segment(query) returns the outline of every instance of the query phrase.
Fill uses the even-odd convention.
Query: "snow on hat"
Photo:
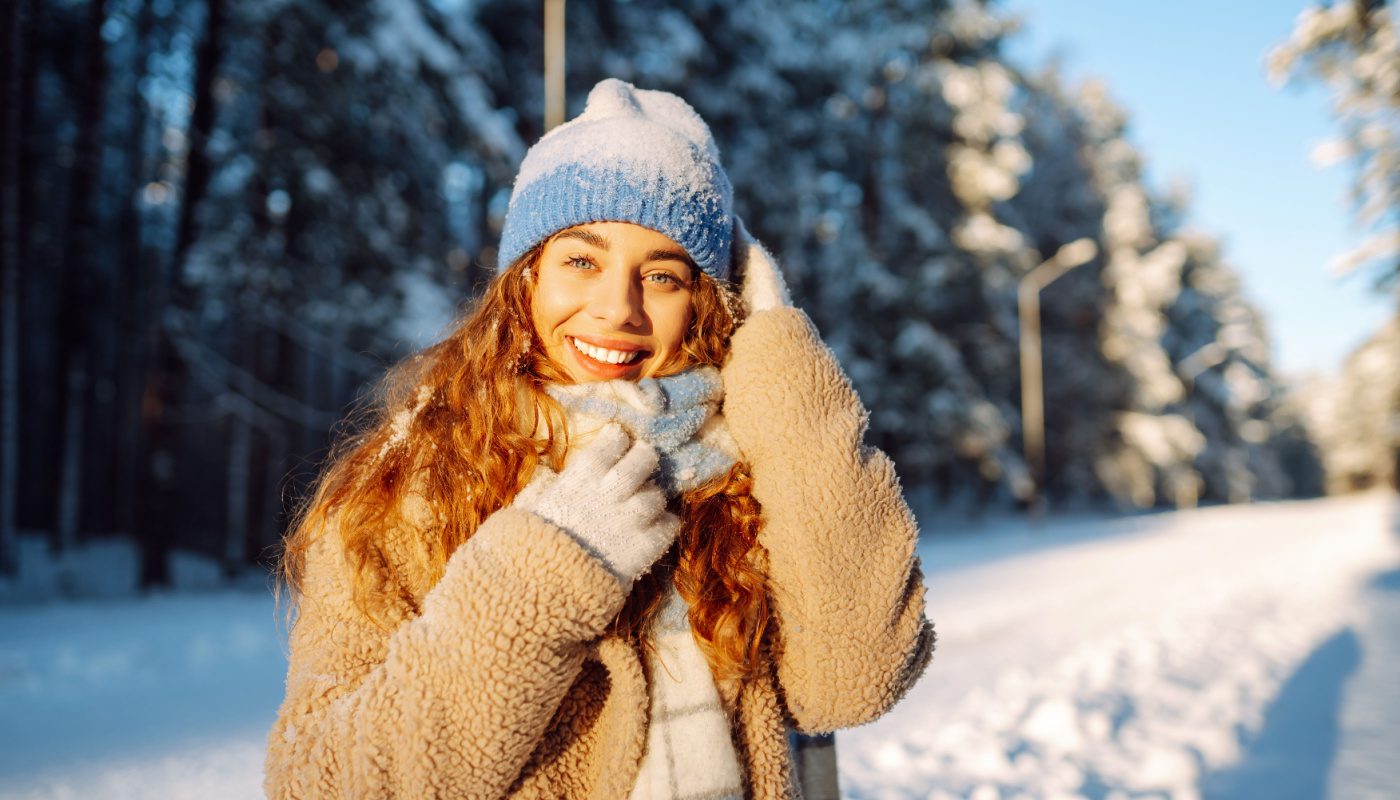
[[[592,88],[583,114],[545,134],[526,154],[516,179],[505,219],[499,253],[500,270],[506,268],[535,245],[562,229],[591,222],[618,221],[638,224],[665,234],[683,247],[700,269],[715,278],[728,278],[733,227],[732,186],[719,161],[719,153],[705,121],[682,99],[665,91],[643,90],[619,79],[605,79]]]

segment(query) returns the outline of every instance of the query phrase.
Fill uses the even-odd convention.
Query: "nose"
[[[616,329],[641,328],[645,322],[642,288],[639,281],[634,280],[628,269],[616,267],[605,271],[595,284],[589,300],[588,310],[591,316]]]

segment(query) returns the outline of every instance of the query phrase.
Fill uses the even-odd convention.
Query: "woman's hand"
[[[735,275],[741,284],[740,295],[748,315],[775,308],[788,307],[792,305],[785,282],[773,256],[749,234],[742,221],[736,217],[734,243]]]
[[[586,446],[570,455],[564,468],[557,474],[542,464],[512,504],[537,515],[568,532],[610,568],[626,589],[668,549],[679,532],[680,520],[666,511],[666,497],[650,478],[659,463],[655,448],[643,441],[631,442],[627,433],[618,424],[609,424]]]

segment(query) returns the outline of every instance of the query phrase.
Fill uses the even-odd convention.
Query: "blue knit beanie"
[[[605,79],[592,88],[583,114],[545,134],[526,154],[513,187],[499,250],[499,269],[505,269],[535,245],[563,229],[592,222],[630,222],[656,230],[681,245],[703,272],[720,279],[728,278],[733,233],[732,186],[720,164],[718,150],[705,122],[683,99],[666,92],[640,89],[619,79]]]

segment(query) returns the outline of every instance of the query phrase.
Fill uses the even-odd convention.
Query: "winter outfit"
[[[914,552],[916,529],[889,458],[861,443],[867,416],[849,382],[803,312],[790,306],[773,260],[734,221],[722,263],[704,255],[716,236],[705,192],[682,194],[691,213],[675,212],[650,194],[677,181],[665,179],[638,190],[650,199],[616,216],[590,197],[546,225],[618,220],[649,224],[679,242],[699,242],[692,256],[711,275],[739,268],[749,317],[734,335],[726,365],[662,378],[548,387],[568,415],[571,451],[557,475],[543,467],[511,505],[490,516],[450,558],[441,579],[432,584],[417,554],[439,520],[419,494],[411,492],[400,525],[385,531],[381,544],[388,579],[406,598],[390,631],[362,616],[351,598],[351,569],[334,529],[317,539],[307,553],[284,702],[270,737],[265,784],[269,797],[797,798],[787,732],[823,732],[871,721],[895,703],[921,674],[933,650],[934,632],[924,617],[922,576]],[[690,632],[685,601],[671,588],[649,634],[657,656],[647,657],[632,643],[604,632],[624,605],[632,584],[672,544],[679,522],[665,511],[666,497],[721,476],[739,459],[748,465],[764,519],[759,541],[773,618],[756,676],[717,683]],[[657,125],[673,130],[723,176],[703,122],[679,98],[607,80],[594,89],[585,115],[544,138],[537,149],[581,123],[640,130],[650,144]],[[559,174],[536,164],[518,180],[505,233],[521,253],[558,229],[519,233],[512,223]],[[554,152],[570,177],[641,150],[628,146],[603,157],[588,149],[581,166]],[[625,197],[639,171],[627,168],[593,184]],[[590,194],[564,183],[560,199]],[[722,214],[731,216],[725,179]]]

